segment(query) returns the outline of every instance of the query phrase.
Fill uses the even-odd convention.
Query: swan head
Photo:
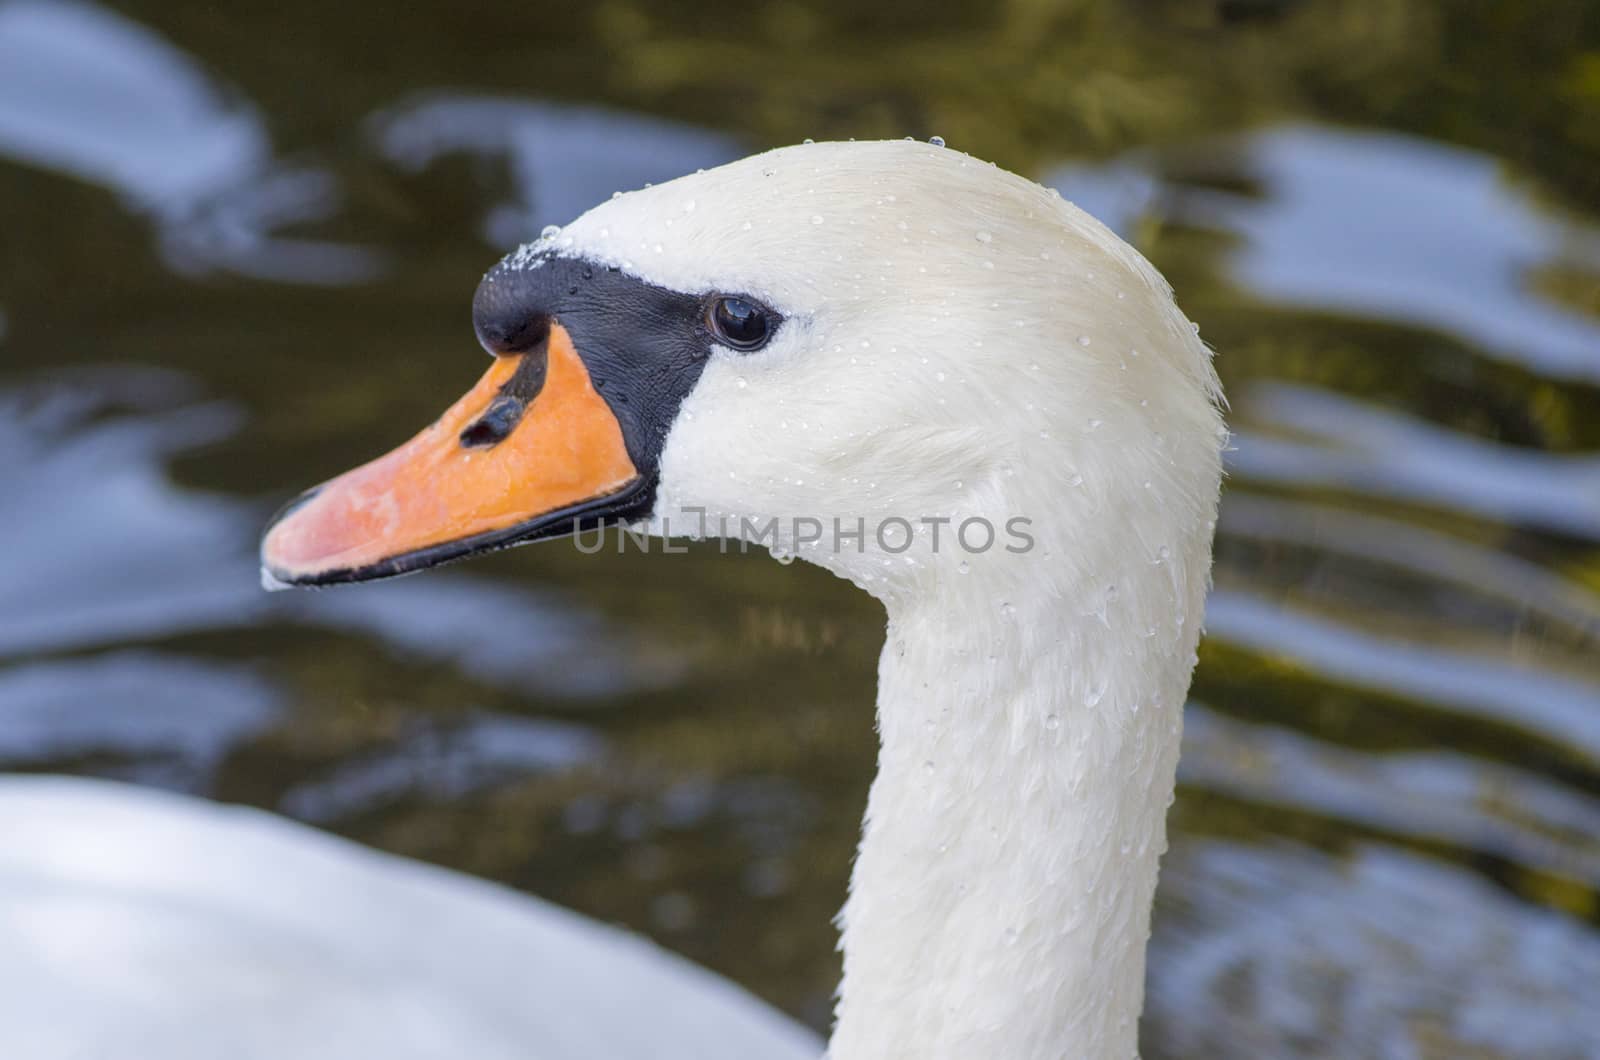
[[[957,583],[966,573],[1055,582],[1063,591],[1134,547],[1143,558],[1206,550],[1217,488],[1222,431],[1211,359],[1156,271],[1107,229],[1048,189],[950,149],[906,141],[810,144],[777,150],[614,198],[502,260],[484,277],[473,304],[478,337],[496,359],[485,379],[435,424],[398,450],[310,492],[279,515],[263,543],[263,574],[274,583],[312,585],[396,575],[483,551],[612,523],[642,526],[660,535],[738,538],[815,561],[886,599]]]

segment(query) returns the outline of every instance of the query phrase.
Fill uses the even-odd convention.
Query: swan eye
[[[734,296],[718,296],[709,303],[707,310],[707,324],[717,340],[732,348],[743,351],[753,351],[765,345],[773,330],[770,311],[760,304],[750,299]]]

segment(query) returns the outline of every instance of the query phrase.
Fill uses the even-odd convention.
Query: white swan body
[[[647,453],[631,438],[623,473],[657,459],[653,500],[641,521],[656,533],[742,535],[821,564],[875,594],[889,611],[877,709],[882,746],[841,931],[845,962],[830,1060],[1127,1058],[1135,1055],[1150,909],[1207,581],[1224,435],[1209,356],[1154,269],[1101,225],[1038,185],[944,148],[901,142],[806,145],[773,152],[611,200],[505,261],[480,288],[480,334],[506,356],[497,366],[530,364],[505,307],[564,268],[576,294],[591,268],[695,299],[735,291],[779,313],[783,322],[756,353],[714,344],[699,357]],[[263,549],[274,580],[347,579],[351,550],[313,570],[318,522],[372,520],[370,503],[326,515],[383,462],[337,481],[284,517]],[[577,1041],[604,1008],[562,1000],[589,982],[552,974],[528,989],[546,989],[561,1041]],[[526,415],[536,419],[553,386],[580,393],[583,332],[549,332],[550,377]],[[589,1055],[707,1056],[724,1031],[707,1025],[703,1039],[636,1054],[601,1049]],[[496,466],[521,425],[454,459],[461,468]],[[513,1008],[525,985],[511,978],[494,996]],[[670,365],[652,361],[636,370],[671,386]],[[378,534],[388,534],[405,511],[383,507]],[[774,1056],[796,1040],[751,1017],[773,1035]],[[413,569],[407,559],[371,567],[378,575]],[[415,444],[454,447],[452,433]]]
[[[814,1035],[725,981],[639,938],[493,884],[363,848],[271,815],[118,784],[67,778],[8,777],[0,786],[0,1055],[37,1060],[162,1057],[171,1060],[336,1060],[354,1057],[579,1060],[600,1056],[632,1057],[814,1060],[821,1047]]]

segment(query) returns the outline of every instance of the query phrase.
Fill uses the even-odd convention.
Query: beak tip
[[[264,529],[259,552],[259,571],[261,587],[266,591],[274,592],[303,587],[306,583],[306,575],[290,573],[294,565],[284,563],[285,529],[294,515],[315,499],[323,488],[319,486],[301,493],[275,513]]]
[[[263,560],[259,570],[260,583],[263,590],[269,592],[276,592],[296,588],[295,582],[284,577]]]

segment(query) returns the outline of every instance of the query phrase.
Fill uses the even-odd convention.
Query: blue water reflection
[[[1262,196],[1246,199],[1215,194],[1194,197],[1192,216],[1244,237],[1244,246],[1233,261],[1234,276],[1263,296],[1281,302],[1415,324],[1458,336],[1493,354],[1553,375],[1600,381],[1600,323],[1550,303],[1529,286],[1530,269],[1575,254],[1600,263],[1600,234],[1546,214],[1510,181],[1495,159],[1399,135],[1299,127],[1280,130],[1254,139],[1247,148],[1248,170],[1261,182]]]
[[[0,660],[162,636],[186,630],[251,621],[263,605],[235,576],[245,566],[238,506],[208,501],[172,488],[162,464],[172,453],[222,437],[239,426],[238,412],[221,403],[182,403],[189,389],[180,377],[165,372],[106,370],[93,384],[41,387],[0,394],[0,480],[8,496],[30,498],[0,521],[0,551],[30,560],[0,567]],[[99,418],[119,406],[132,414]]]
[[[491,245],[506,247],[531,239],[545,225],[566,223],[614,191],[625,191],[731,161],[745,153],[733,138],[695,127],[597,107],[556,105],[508,98],[436,94],[410,101],[376,115],[370,123],[381,155],[406,171],[420,170],[443,156],[459,153],[508,159],[519,195],[512,201],[492,204],[485,217],[483,235]]]
[[[1048,179],[1065,194],[1125,236],[1146,214],[1227,232],[1242,242],[1230,260],[1232,277],[1269,301],[1415,325],[1454,335],[1496,356],[1557,376],[1600,381],[1600,322],[1553,303],[1531,287],[1530,270],[1568,259],[1600,269],[1600,231],[1540,209],[1490,157],[1401,135],[1306,126],[1288,126],[1194,150],[1212,162],[1226,160],[1226,174],[1249,181],[1259,192],[1248,196],[1190,182],[1181,164],[1144,152],[1100,166],[1066,166]]]
[[[1493,547],[1394,518],[1358,512],[1333,505],[1241,492],[1232,493],[1219,518],[1219,532],[1231,539],[1247,539],[1294,547],[1327,556],[1348,556],[1386,568],[1389,573],[1430,583],[1455,587],[1493,600],[1520,619],[1532,618],[1563,627],[1580,641],[1600,641],[1600,595],[1545,567]]]
[[[373,277],[380,261],[374,249],[276,234],[287,226],[329,218],[339,207],[339,193],[330,173],[277,160],[264,121],[255,107],[217,85],[197,61],[136,22],[82,0],[13,0],[0,6],[0,155],[105,187],[121,196],[130,210],[149,219],[157,229],[159,251],[170,266],[186,272],[222,269],[263,279],[320,283],[350,283]]]
[[[113,775],[184,788],[203,786],[225,753],[272,725],[284,704],[282,692],[250,667],[222,665],[166,652],[119,650],[88,657],[31,662],[0,669],[0,765],[71,761],[90,755],[112,760],[106,771]]]
[[[1336,819],[1388,837],[1433,845],[1448,844],[1467,857],[1493,857],[1579,879],[1600,878],[1600,837],[1593,830],[1600,800],[1515,766],[1445,750],[1399,752],[1377,755],[1329,744],[1287,728],[1240,721],[1193,702],[1186,713],[1184,756],[1179,775],[1186,786]]]
[[[1164,971],[1152,979],[1146,1005],[1153,1036],[1166,1056],[1321,1056],[1405,1058],[1486,1056],[1576,1058],[1597,1055],[1600,1037],[1583,984],[1600,981],[1600,939],[1559,915],[1515,901],[1478,878],[1393,847],[1362,843],[1348,859],[1289,845],[1258,847],[1217,841],[1181,850],[1162,869],[1188,878],[1184,913],[1167,918],[1152,943],[1151,965]]]
[[[328,776],[293,786],[279,804],[282,811],[304,820],[334,822],[368,812],[403,797],[420,797],[440,801],[462,798],[504,781],[594,763],[604,753],[603,739],[584,726],[541,719],[479,715],[450,727],[422,727],[391,750],[342,764]]]
[[[1466,436],[1399,413],[1319,389],[1282,384],[1258,384],[1234,398],[1253,423],[1294,432],[1298,437],[1271,437],[1248,428],[1238,432],[1231,467],[1252,482],[1346,489],[1374,497],[1428,504],[1513,525],[1522,525],[1600,541],[1600,456],[1567,456],[1511,447]]]
[[[1350,686],[1378,689],[1448,707],[1455,711],[1533,728],[1548,738],[1580,750],[1600,765],[1600,681],[1477,650],[1451,650],[1352,627],[1250,594],[1216,590],[1206,605],[1208,634],[1259,652],[1285,656]]]

